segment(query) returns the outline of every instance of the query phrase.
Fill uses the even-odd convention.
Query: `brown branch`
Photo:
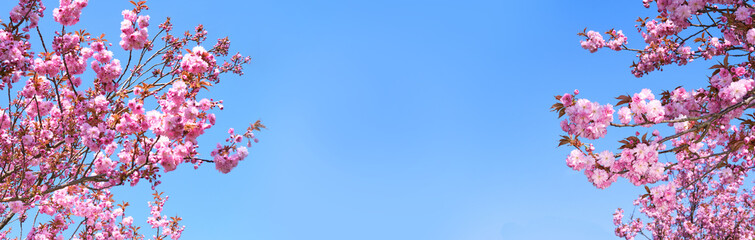
[[[82,178],[68,182],[64,184],[49,188],[47,190],[35,195],[44,195],[72,185],[82,184],[88,182],[103,182],[108,180],[102,175],[96,175],[94,176],[82,177]],[[1,202],[24,201],[29,199],[33,196],[21,197],[15,197],[0,199],[0,203]]]
[[[15,213],[10,213],[7,217],[2,220],[2,222],[0,222],[0,229],[3,229],[10,221],[13,217],[14,217]]]

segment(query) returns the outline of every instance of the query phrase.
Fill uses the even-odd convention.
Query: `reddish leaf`
[[[626,95],[622,95],[615,98],[619,100],[621,100],[615,105],[618,106],[625,104],[631,103],[632,99],[630,96]]]

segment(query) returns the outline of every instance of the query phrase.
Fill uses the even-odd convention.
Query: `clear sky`
[[[580,88],[581,96],[597,102],[615,104],[614,96],[637,92],[646,87],[657,93],[677,86],[702,87],[706,66],[697,62],[685,68],[673,67],[638,80],[628,72],[634,55],[604,49],[593,55],[580,48],[577,33],[586,27],[603,32],[613,27],[625,30],[633,47],[642,44],[633,23],[640,16],[655,16],[655,11],[643,9],[641,1],[446,1],[442,0],[328,1],[194,0],[172,1],[149,0],[152,34],[165,16],[170,16],[178,33],[203,23],[213,39],[229,35],[232,49],[254,58],[242,77],[228,77],[204,96],[225,100],[225,110],[216,112],[219,124],[202,140],[205,157],[216,143],[223,140],[229,127],[242,129],[260,118],[269,129],[259,134],[260,143],[250,148],[250,156],[229,174],[220,174],[209,164],[196,171],[188,164],[164,176],[158,190],[169,193],[165,214],[182,216],[187,227],[183,239],[337,240],[358,239],[574,239],[609,239],[613,238],[612,212],[619,206],[632,211],[631,203],[642,191],[623,180],[606,190],[595,189],[581,173],[573,171],[564,164],[570,148],[555,148],[560,131],[556,114],[548,111],[556,96]],[[87,32],[104,33],[111,42],[117,42],[121,10],[132,7],[126,0],[91,0],[77,27],[88,26]],[[135,222],[145,223],[150,190],[144,184],[116,191],[133,205],[126,212],[135,216]],[[598,149],[616,149],[615,140],[628,132],[609,131],[608,141],[598,142]],[[56,1],[44,1],[48,7],[44,21],[49,24]],[[47,23],[42,31],[55,31]],[[122,50],[115,57],[124,58]]]

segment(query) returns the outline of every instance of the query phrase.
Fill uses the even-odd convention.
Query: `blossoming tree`
[[[40,0],[20,0],[10,11],[9,18],[0,21],[0,90],[6,92],[7,101],[0,101],[0,217],[0,240],[16,235],[28,239],[63,239],[63,234],[75,239],[143,239],[132,217],[123,215],[128,203],[116,204],[110,189],[116,186],[131,186],[146,180],[153,188],[160,183],[160,173],[174,171],[181,163],[192,163],[196,169],[204,162],[213,164],[221,173],[227,173],[248,155],[247,147],[256,141],[252,132],[264,128],[258,121],[239,134],[229,129],[230,136],[210,153],[211,159],[199,158],[197,138],[214,125],[217,118],[209,111],[223,108],[222,101],[197,98],[197,94],[219,82],[221,75],[228,73],[242,75],[242,66],[251,60],[239,54],[229,55],[229,39],[225,38],[204,46],[207,33],[200,24],[195,31],[173,36],[170,18],[155,27],[150,25],[151,18],[144,13],[148,8],[144,1],[133,2],[134,8],[123,10],[118,43],[113,45],[103,35],[95,36],[76,26],[88,0],[61,0],[51,13],[58,27],[52,31],[44,31],[37,26],[40,19],[50,13]],[[155,239],[179,238],[183,230],[178,217],[169,218],[161,214],[166,197],[156,192],[147,224],[156,230]],[[128,55],[116,58],[110,48],[122,48]],[[42,43],[34,47],[31,42],[36,38]]]
[[[614,213],[615,234],[629,240],[639,235],[656,239],[753,239],[755,235],[755,189],[747,177],[755,166],[755,115],[751,109],[755,106],[755,24],[753,20],[755,5],[747,0],[643,0],[645,8],[657,7],[658,15],[654,18],[639,18],[637,28],[642,37],[644,48],[630,48],[622,31],[610,30],[606,32],[607,40],[598,32],[588,31],[578,34],[585,37],[580,46],[591,52],[604,48],[635,53],[640,59],[630,67],[637,78],[671,64],[682,66],[695,59],[706,60],[718,57],[711,67],[709,85],[696,88],[679,87],[656,95],[647,89],[635,94],[619,96],[616,106],[609,104],[603,105],[584,99],[577,98],[578,91],[556,96],[557,102],[551,108],[565,118],[560,124],[565,134],[558,144],[574,147],[565,161],[574,170],[584,172],[589,182],[602,189],[622,178],[637,186],[642,186],[641,194],[634,202],[644,217],[633,216],[625,217],[622,208]],[[651,134],[629,136],[619,141],[622,145],[615,151],[598,149],[588,141],[604,137],[609,127],[618,128],[654,128]],[[659,161],[659,155],[668,154],[668,161]],[[668,136],[661,136],[659,129],[669,132]],[[618,108],[618,122],[613,121]]]

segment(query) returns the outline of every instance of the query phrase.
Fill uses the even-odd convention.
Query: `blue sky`
[[[250,149],[250,156],[228,175],[221,174],[208,164],[196,171],[188,164],[166,175],[158,189],[171,195],[164,213],[184,217],[184,239],[507,239],[614,239],[611,214],[619,206],[631,211],[631,201],[642,191],[623,180],[606,190],[595,189],[581,173],[570,170],[564,163],[569,148],[556,148],[559,131],[557,115],[547,109],[556,101],[552,97],[580,88],[580,96],[602,103],[616,103],[613,97],[649,88],[656,93],[682,85],[694,88],[703,86],[707,66],[700,61],[683,68],[673,67],[638,80],[628,72],[634,55],[604,49],[593,55],[580,48],[577,33],[586,27],[603,32],[613,27],[625,30],[633,47],[642,44],[632,22],[639,16],[654,16],[654,11],[643,8],[641,1],[538,1],[526,3],[509,1],[228,1],[148,1],[154,29],[165,17],[170,15],[178,33],[203,23],[213,39],[230,36],[232,49],[254,58],[242,77],[228,77],[204,96],[225,100],[225,110],[216,112],[219,124],[202,140],[204,154],[225,137],[227,127],[241,129],[260,118],[269,128],[258,135],[261,141]],[[121,10],[131,7],[127,1],[91,0],[78,26],[88,26],[87,32],[106,33],[111,42],[117,42]],[[135,188],[122,188],[116,191],[133,205],[126,213],[135,215],[135,222],[145,222],[150,189],[142,183]],[[598,149],[616,149],[615,140],[633,131],[610,131],[607,140],[597,142]],[[57,1],[48,1],[47,23]],[[48,23],[42,30],[53,31]]]

